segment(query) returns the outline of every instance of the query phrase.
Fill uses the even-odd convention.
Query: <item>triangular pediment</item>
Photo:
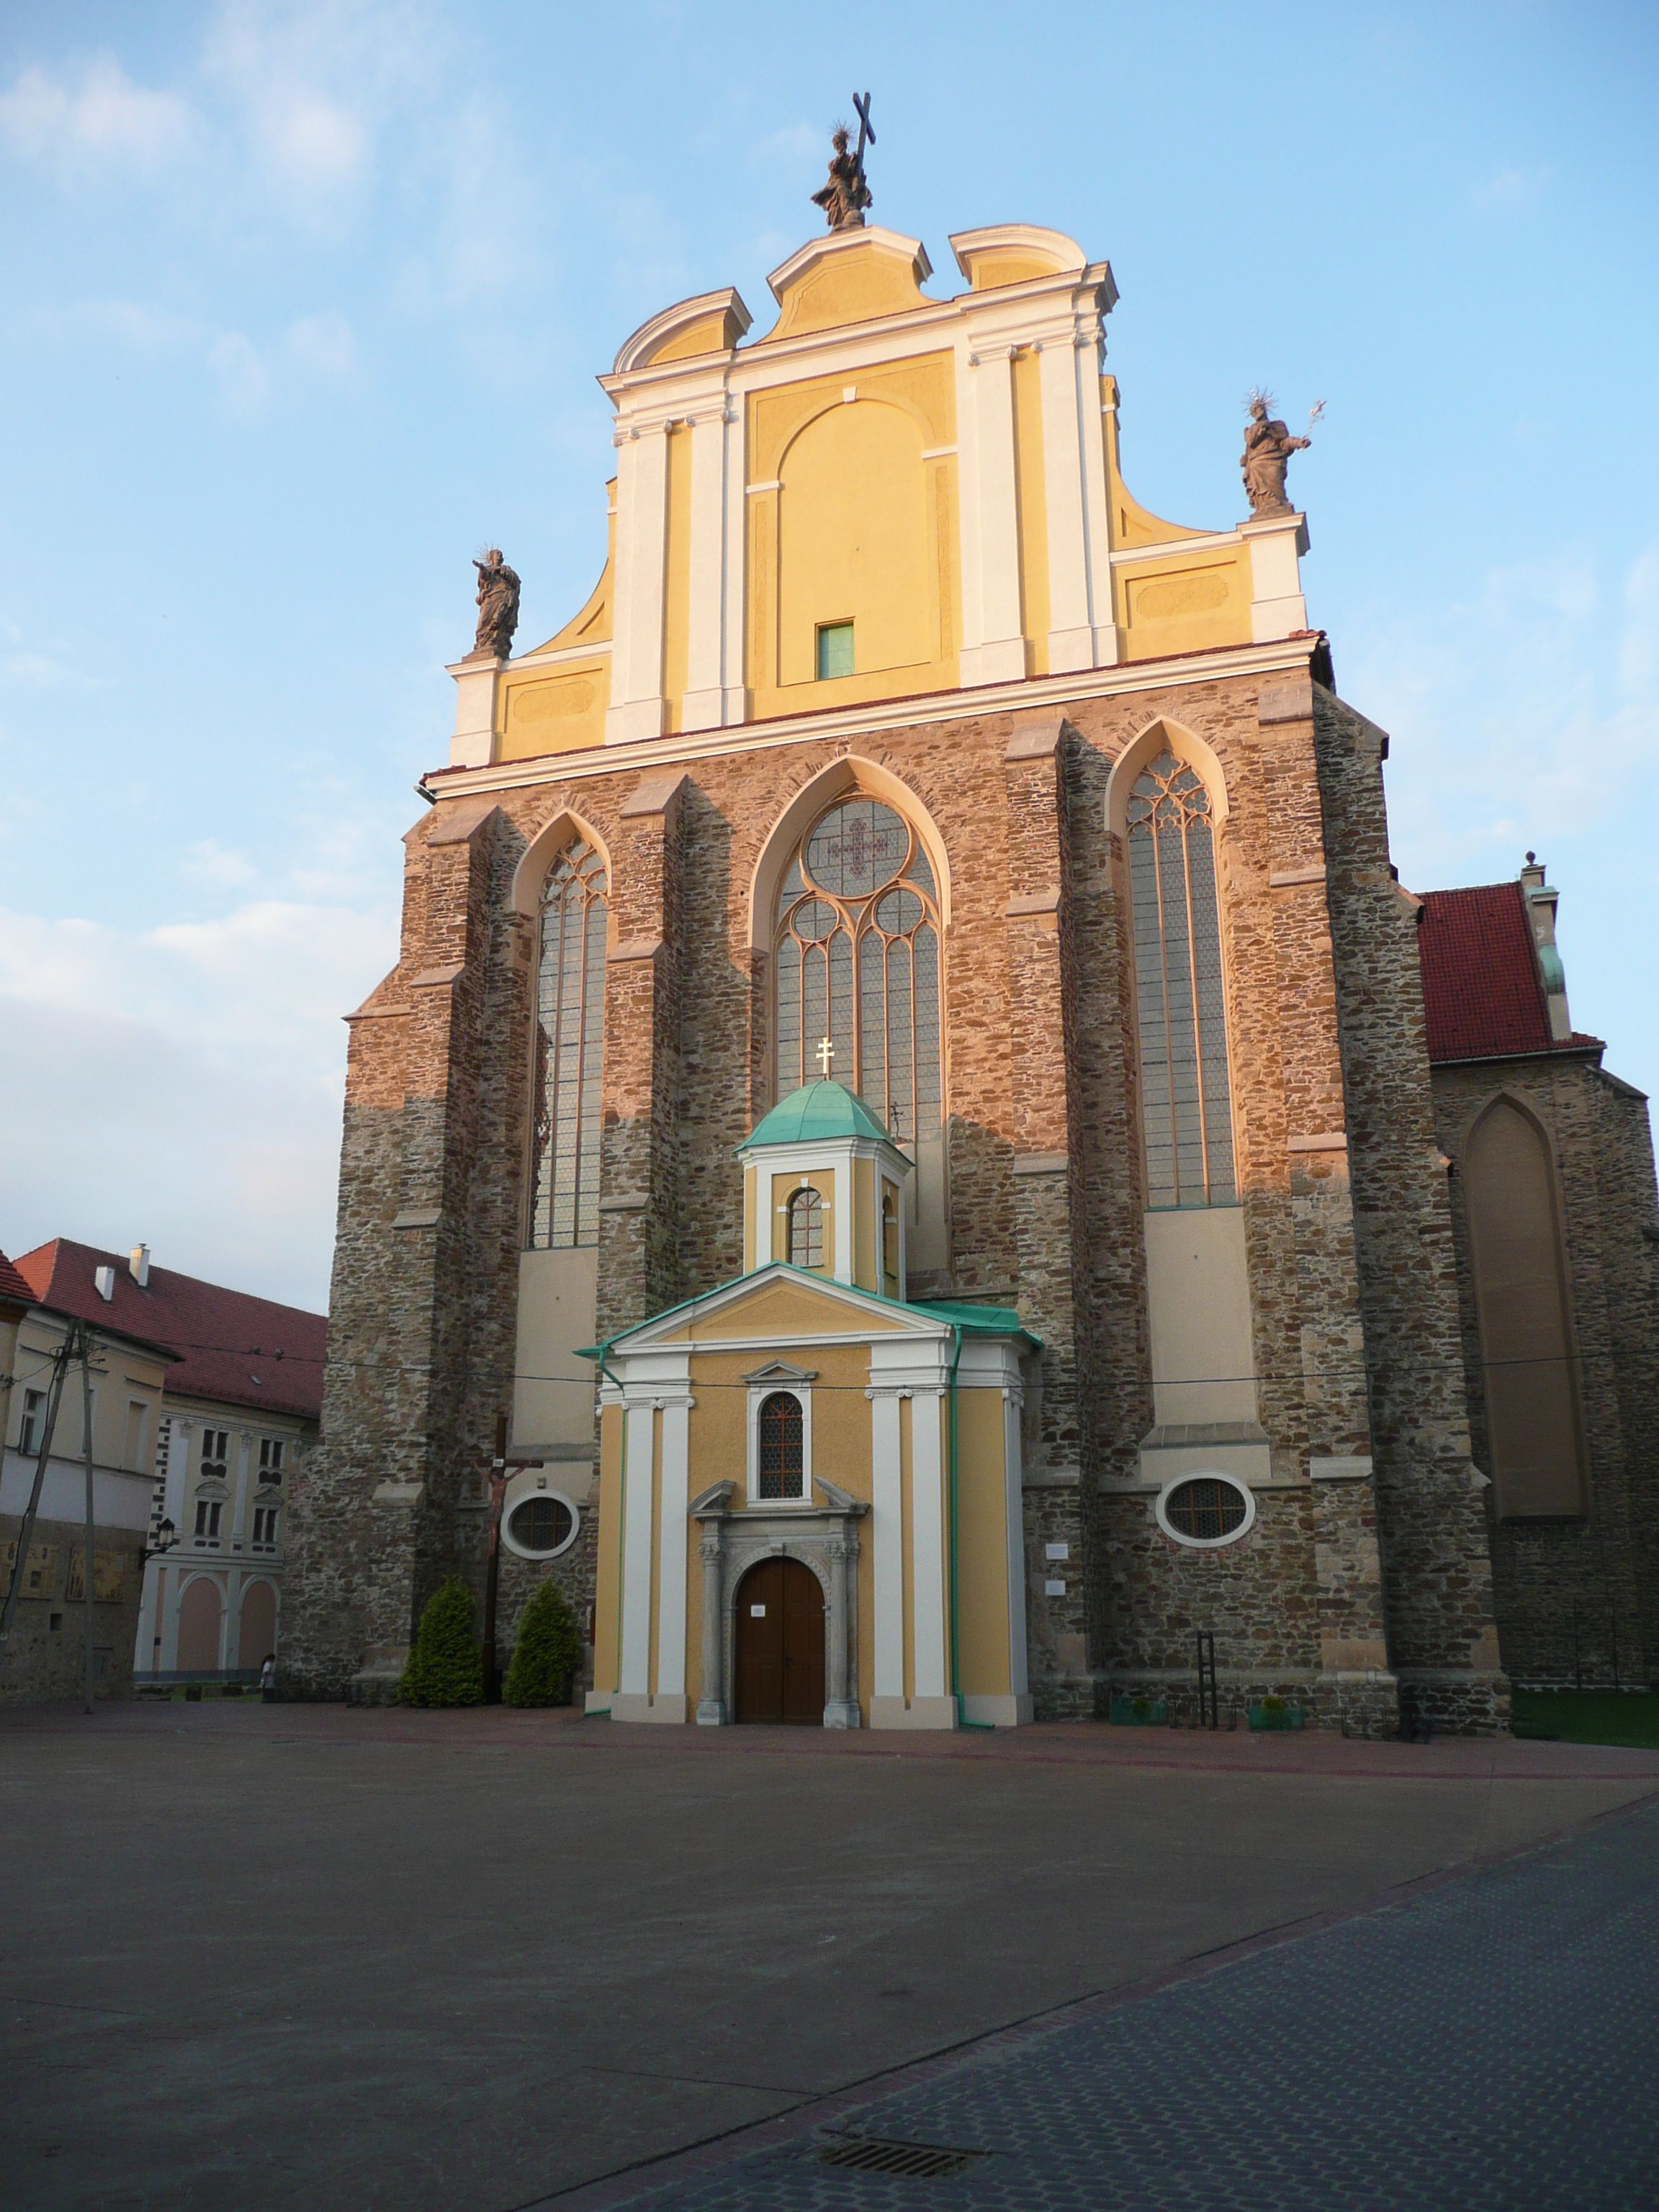
[[[781,1263],[773,1263],[642,1324],[615,1340],[609,1348],[613,1355],[671,1346],[692,1346],[774,1339],[789,1342],[911,1334],[933,1340],[947,1333],[936,1318],[835,1279],[820,1277]]]

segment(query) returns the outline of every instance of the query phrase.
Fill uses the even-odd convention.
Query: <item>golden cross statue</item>
[[[827,1036],[821,1040],[817,1054],[823,1073],[823,1079],[830,1079],[830,1066],[836,1053],[836,1048],[832,1038]]]

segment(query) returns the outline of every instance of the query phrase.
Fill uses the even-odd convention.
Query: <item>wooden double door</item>
[[[778,1555],[758,1563],[744,1575],[736,1595],[734,1717],[737,1721],[823,1725],[825,1698],[824,1607],[817,1577],[799,1561]]]

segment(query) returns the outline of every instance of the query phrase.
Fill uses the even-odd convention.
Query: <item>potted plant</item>
[[[1258,1703],[1251,1704],[1249,1709],[1249,1726],[1253,1730],[1301,1730],[1306,1723],[1304,1709],[1289,1704],[1275,1693],[1270,1692]]]
[[[1160,1726],[1167,1725],[1167,1702],[1162,1698],[1154,1699],[1142,1693],[1131,1696],[1114,1695],[1109,1702],[1109,1718],[1111,1723],[1125,1725]]]

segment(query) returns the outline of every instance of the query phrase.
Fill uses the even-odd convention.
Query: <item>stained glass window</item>
[[[823,1217],[820,1193],[809,1187],[797,1191],[789,1201],[788,1258],[791,1263],[801,1268],[821,1269],[823,1263]]]
[[[600,855],[580,842],[564,852],[550,872],[542,902],[538,975],[532,1243],[538,1249],[597,1244],[600,1167],[602,1042],[606,928],[606,881]]]
[[[1137,779],[1127,808],[1142,1109],[1149,1206],[1169,1207],[1233,1203],[1236,1196],[1212,816],[1208,794],[1199,775],[1167,749]]]
[[[774,1392],[763,1400],[759,1411],[759,1494],[763,1499],[799,1498],[803,1495],[804,1453],[802,1407],[799,1400],[791,1393]]]
[[[818,1043],[827,1034],[835,1044],[833,1074],[863,1097],[900,1142],[911,1143],[937,1133],[942,1112],[939,923],[933,872],[915,832],[896,811],[868,797],[856,796],[838,802],[817,820],[791,861],[780,893],[776,918],[775,1074],[780,1097],[817,1076]]]

